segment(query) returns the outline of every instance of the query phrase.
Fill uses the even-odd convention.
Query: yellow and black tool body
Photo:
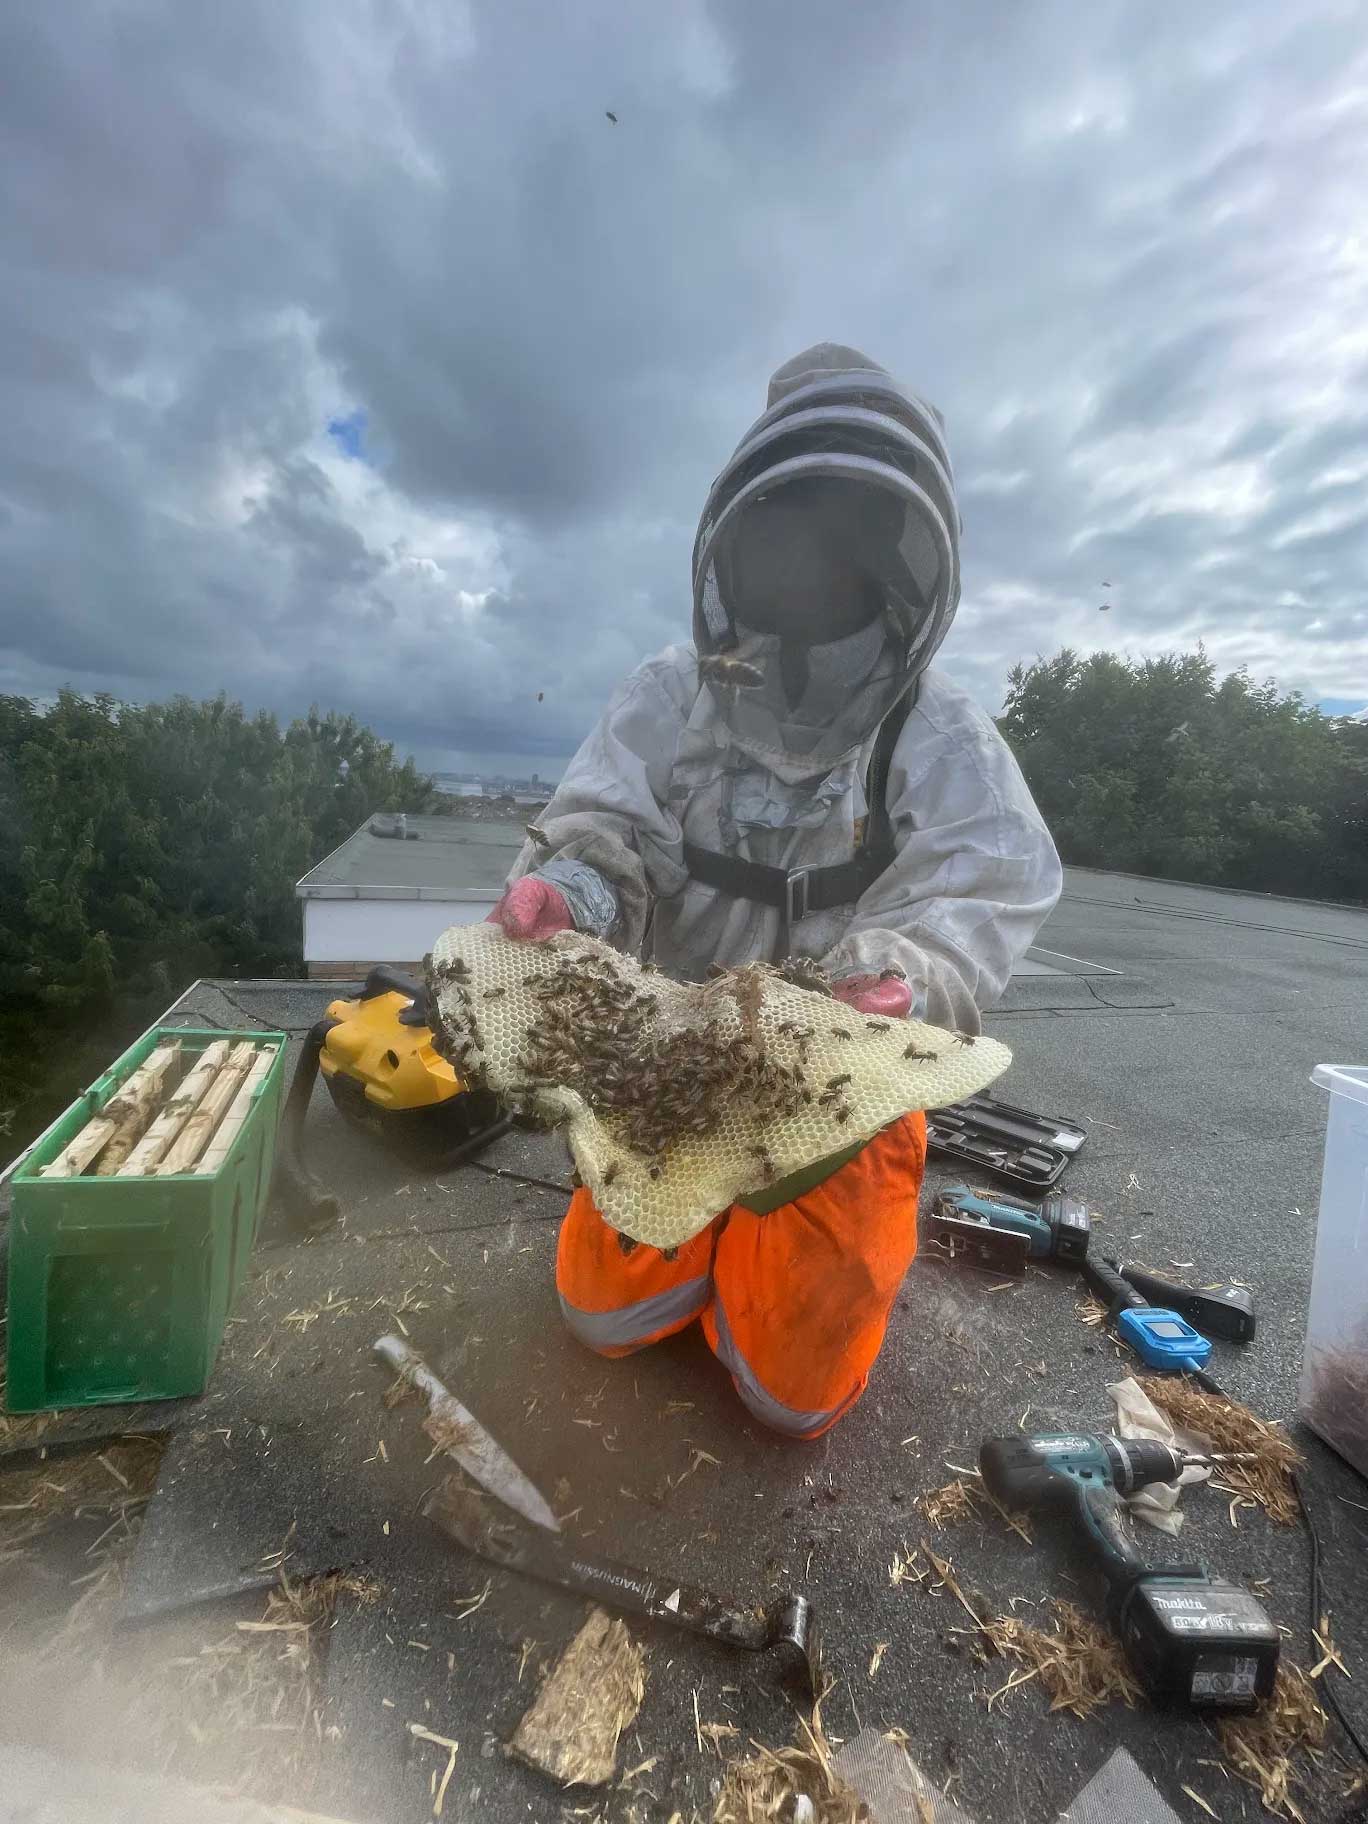
[[[303,1160],[303,1128],[319,1070],[335,1104],[350,1124],[369,1132],[414,1165],[434,1172],[454,1168],[508,1129],[511,1120],[492,1093],[467,1084],[435,1049],[425,987],[391,966],[378,965],[369,972],[359,998],[334,1000],[307,1036],[287,1100],[282,1127],[281,1183],[297,1215],[306,1227],[317,1228],[336,1218],[338,1204],[315,1183]]]

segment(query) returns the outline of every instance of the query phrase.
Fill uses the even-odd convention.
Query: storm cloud
[[[355,711],[432,765],[486,753],[563,759],[627,668],[689,627],[689,545],[707,484],[762,403],[767,371],[804,344],[827,337],[863,346],[944,410],[966,520],[964,604],[940,662],[996,709],[1011,664],[1065,644],[1151,653],[1205,642],[1214,659],[1326,699],[1368,700],[1368,19],[1360,6],[1251,1],[1186,10],[1040,3],[817,5],[814,0],[545,5],[488,0],[243,0],[217,9],[156,0],[81,0],[67,7],[10,7],[0,27],[0,188],[6,280],[0,306],[0,689],[44,695],[66,682],[142,700],[219,691],[290,713],[316,702]]]

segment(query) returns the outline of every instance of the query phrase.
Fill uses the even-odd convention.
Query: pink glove
[[[574,929],[574,923],[568,903],[559,889],[550,882],[526,875],[510,886],[485,921],[498,924],[509,938],[522,941],[544,941],[560,932]]]
[[[902,1018],[909,1014],[912,1004],[912,992],[906,980],[895,976],[881,977],[870,974],[848,976],[832,984],[833,996],[861,1013],[887,1018]]]

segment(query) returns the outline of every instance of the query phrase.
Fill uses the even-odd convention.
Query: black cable
[[[1327,1611],[1321,1565],[1322,1544],[1299,1477],[1294,1469],[1288,1470],[1308,1541],[1310,1553],[1309,1593],[1310,1599],[1310,1627],[1314,1643],[1322,1618]],[[1364,1762],[1368,1766],[1368,1745],[1342,1708],[1338,1693],[1329,1680],[1334,1668],[1329,1666],[1321,1686],[1321,1692],[1346,1735]],[[1232,1397],[1210,1376],[1199,1370],[1190,1377],[1206,1391],[1234,1405]]]
[[[1311,1555],[1310,1584],[1310,1625],[1314,1637],[1329,1606],[1325,1601],[1321,1561],[1322,1549],[1319,1534],[1312,1517],[1300,1479],[1295,1470],[1290,1470],[1289,1474],[1309,1542]],[[1368,1745],[1348,1717],[1341,1705],[1338,1694],[1330,1680],[1334,1667],[1329,1665],[1321,1689],[1341,1726],[1364,1762],[1368,1766]]]
[[[521,1173],[506,1167],[493,1166],[477,1160],[467,1160],[466,1165],[490,1176],[526,1185],[554,1191],[562,1195],[568,1195],[572,1187],[539,1177]]]

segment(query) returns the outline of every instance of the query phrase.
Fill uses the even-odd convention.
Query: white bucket
[[[1330,1093],[1321,1195],[1299,1407],[1306,1422],[1363,1475],[1368,1475],[1368,1066],[1320,1065],[1312,1072],[1312,1081]]]

